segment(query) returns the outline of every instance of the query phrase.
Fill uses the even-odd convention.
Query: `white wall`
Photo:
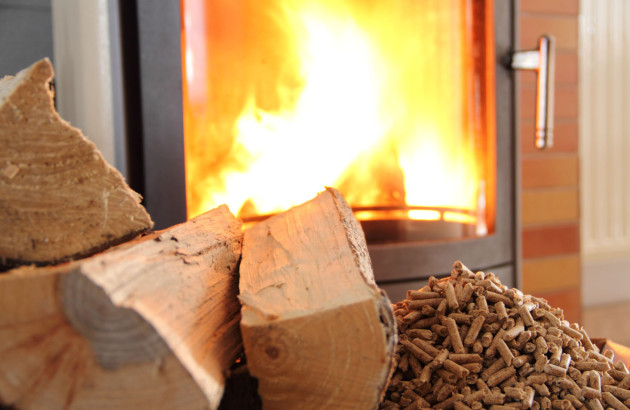
[[[52,0],[53,39],[55,78],[57,108],[61,117],[83,131],[84,135],[96,145],[107,161],[125,174],[124,148],[120,145],[124,141],[122,120],[123,110],[119,87],[120,51],[116,29],[117,25],[117,8],[112,7],[116,2],[109,0]]]
[[[580,0],[579,64],[580,108],[581,218],[581,242],[583,265],[582,297],[584,305],[589,306],[630,300],[630,0]]]

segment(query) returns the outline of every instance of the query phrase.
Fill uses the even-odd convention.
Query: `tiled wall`
[[[520,72],[521,170],[522,187],[521,196],[522,258],[523,291],[548,299],[552,306],[558,306],[564,309],[565,317],[572,322],[579,322],[581,314],[580,282],[581,278],[579,208],[578,107],[578,60],[577,56],[579,0],[520,0],[519,26],[520,50],[537,48],[537,38],[543,34],[552,34],[556,40],[555,131],[555,143],[553,148],[543,151],[537,151],[534,146],[534,127],[536,83],[536,75],[530,72]]]

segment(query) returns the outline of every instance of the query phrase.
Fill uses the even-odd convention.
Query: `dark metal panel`
[[[51,0],[0,0],[0,9],[12,8],[17,9],[47,10],[48,13],[50,13],[51,5]]]
[[[5,75],[13,75],[37,61],[45,57],[53,59],[52,22],[51,0],[31,0],[27,1],[19,0],[0,0],[0,78]]]
[[[181,52],[181,30],[179,1],[137,0],[139,59],[143,152],[145,184],[144,190],[145,206],[156,223],[156,228],[164,228],[186,220],[182,95]]]

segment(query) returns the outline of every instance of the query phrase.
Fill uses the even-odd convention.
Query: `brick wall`
[[[579,208],[578,107],[578,60],[577,56],[579,0],[521,0],[519,7],[520,50],[537,48],[537,38],[543,34],[552,34],[556,40],[555,131],[555,143],[553,149],[538,152],[534,146],[534,129],[536,78],[535,73],[523,72],[519,73],[521,100],[520,118],[521,122],[521,175],[522,181],[521,202],[523,291],[548,299],[552,305],[564,309],[566,318],[572,322],[580,321],[581,311],[580,283],[581,279]]]

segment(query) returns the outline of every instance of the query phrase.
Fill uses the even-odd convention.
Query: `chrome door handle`
[[[511,66],[514,69],[527,70],[535,70],[537,74],[536,120],[535,142],[535,146],[539,149],[549,148],[553,146],[553,122],[554,100],[555,53],[555,41],[553,37],[549,35],[544,35],[539,38],[539,47],[537,50],[519,51],[514,53],[512,57]]]

